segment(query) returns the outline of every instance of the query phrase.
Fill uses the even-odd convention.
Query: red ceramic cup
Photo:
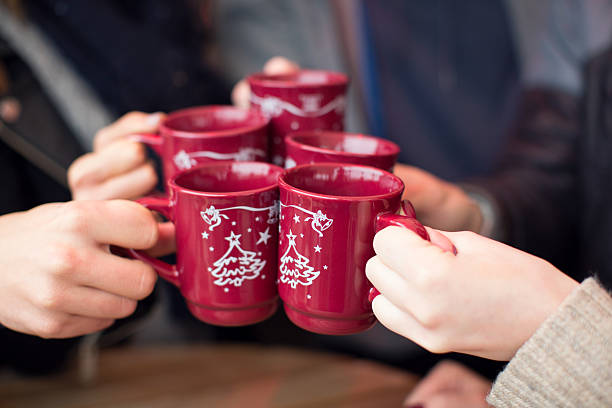
[[[257,73],[247,77],[251,88],[251,106],[261,111],[271,119],[270,125],[272,162],[278,165],[283,165],[285,154],[284,138],[286,134],[299,130],[343,130],[345,107],[345,96],[349,77],[341,73],[321,70],[302,70],[295,73],[280,75],[269,75],[262,73]]]
[[[365,165],[375,167],[392,172],[400,150],[396,144],[390,141],[369,135],[332,131],[303,131],[288,134],[285,139],[286,145],[286,153],[285,168],[291,168],[297,165],[304,164],[326,162],[338,162]]]
[[[318,163],[298,166],[285,171],[279,179],[281,210],[280,214],[278,288],[287,316],[298,326],[317,333],[338,335],[356,333],[370,328],[376,321],[367,295],[372,287],[365,274],[365,264],[374,254],[372,243],[378,223],[398,223],[413,217],[397,215],[404,186],[398,177],[381,169],[365,166],[337,163]]]
[[[189,169],[200,163],[219,161],[268,161],[268,141],[267,128],[269,120],[258,111],[243,109],[232,106],[203,106],[188,108],[170,113],[162,122],[159,129],[159,134],[142,134],[132,135],[131,138],[149,145],[162,159],[164,175],[166,182],[179,172]]]
[[[168,184],[169,198],[147,197],[138,201],[146,207],[159,212],[176,225],[177,265],[171,265],[149,256],[139,251],[130,250],[131,255],[153,266],[161,277],[176,285],[180,290],[192,314],[202,321],[215,325],[232,326],[252,324],[264,320],[277,310],[278,298],[275,280],[277,269],[278,193],[277,181],[282,169],[271,164],[258,162],[219,162],[200,165],[174,177]]]

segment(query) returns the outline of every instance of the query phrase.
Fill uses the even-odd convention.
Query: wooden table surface
[[[378,407],[399,407],[405,396],[415,385],[417,378],[409,373],[372,362],[335,354],[286,348],[243,345],[200,345],[189,346],[122,348],[104,350],[100,353],[97,380],[89,386],[80,385],[75,371],[69,371],[57,376],[37,378],[5,378],[0,380],[0,407],[63,407],[67,408],[120,407],[145,407],[149,408],[174,407],[235,407],[246,408],[275,407],[348,407],[355,408]]]

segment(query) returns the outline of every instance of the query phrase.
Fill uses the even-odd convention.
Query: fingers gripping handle
[[[148,146],[158,155],[161,156],[162,154],[161,149],[162,151],[162,137],[157,134],[150,134],[145,133],[141,134],[133,134],[128,137],[130,140],[146,144]]]
[[[168,281],[176,286],[180,286],[178,272],[176,265],[170,264],[150,256],[140,250],[128,249],[129,254],[134,258],[142,261],[152,266],[156,270],[160,277]],[[170,203],[168,198],[150,197],[146,197],[136,201],[150,210],[158,212],[167,218],[172,222]]]
[[[402,202],[401,208],[406,215],[396,214],[384,214],[379,216],[376,221],[376,233],[389,226],[396,226],[409,229],[411,230],[425,240],[430,241],[429,235],[425,227],[417,220],[415,211],[412,205],[409,201],[406,200]],[[376,288],[372,287],[369,293],[368,299],[371,303],[375,297],[381,293]]]

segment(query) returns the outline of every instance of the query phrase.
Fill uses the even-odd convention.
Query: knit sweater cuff
[[[557,311],[544,322],[535,333],[519,350],[504,370],[499,375],[487,399],[489,403],[499,408],[514,407],[612,407],[612,297],[592,278],[588,278],[566,298]]]

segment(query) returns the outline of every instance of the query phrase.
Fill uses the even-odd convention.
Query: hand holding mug
[[[127,201],[86,201],[42,205],[26,212],[14,213],[0,217],[0,324],[17,331],[49,338],[60,338],[77,336],[103,329],[111,325],[115,319],[126,317],[135,311],[137,301],[149,295],[154,287],[156,276],[152,268],[139,261],[119,257],[110,253],[109,244],[147,249],[157,241],[157,227],[154,219],[148,211],[138,204]]]
[[[404,181],[405,188],[403,198],[411,201],[415,208],[420,221],[424,224],[435,228],[447,231],[462,231],[467,230],[475,232],[480,232],[483,220],[481,212],[476,202],[469,197],[460,187],[440,179],[432,174],[418,168],[397,163],[394,169],[394,174]]]
[[[140,112],[130,112],[112,124],[100,130],[94,138],[94,151],[78,158],[73,162],[68,171],[68,180],[73,199],[78,200],[135,199],[151,191],[157,183],[157,176],[151,162],[147,159],[146,150],[142,144],[126,138],[131,134],[146,132],[156,132],[165,115],[161,113],[148,114]]]
[[[433,243],[423,239],[410,230],[390,226],[379,232],[374,239],[374,248],[377,255],[369,261],[366,270],[367,277],[381,293],[371,302],[374,312],[379,321],[391,330],[412,340],[429,350],[438,353],[455,351],[497,360],[509,360],[522,345],[578,284],[544,260],[470,232],[444,232],[428,229],[430,237],[445,236],[456,246],[456,253],[445,251]]]

